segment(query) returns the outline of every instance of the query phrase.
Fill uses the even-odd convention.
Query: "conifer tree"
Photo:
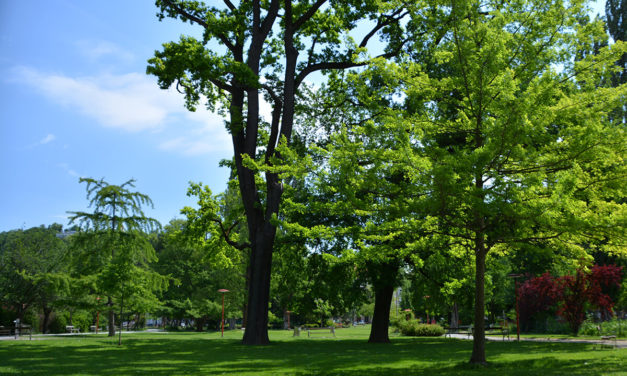
[[[157,220],[145,216],[141,205],[152,205],[152,201],[147,195],[129,190],[135,186],[133,178],[120,185],[111,185],[102,179],[80,178],[79,183],[86,183],[87,199],[94,212],[70,212],[70,224],[75,223],[82,229],[71,238],[75,252],[74,260],[77,273],[84,279],[90,282],[94,293],[106,295],[108,310],[108,328],[109,336],[115,336],[115,326],[114,297],[122,314],[125,301],[132,299],[140,300],[145,309],[156,304],[155,291],[164,288],[166,279],[149,268],[149,263],[156,261],[154,248],[146,237],[146,233],[159,229],[160,225]]]

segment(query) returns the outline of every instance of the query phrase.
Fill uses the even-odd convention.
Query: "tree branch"
[[[206,21],[199,17],[189,12],[171,0],[164,0],[162,1],[172,8],[180,15],[194,22],[208,30],[212,30],[211,31],[231,52],[235,53],[236,51],[235,46],[224,34],[218,33],[211,29],[210,25]],[[224,1],[230,3],[230,1],[226,0]]]
[[[225,4],[231,11],[235,11],[236,9],[236,8],[230,0],[223,0]]]
[[[299,30],[302,25],[310,19],[312,18],[315,13],[327,0],[317,0],[300,18],[293,23],[294,30]]]
[[[229,235],[231,230],[238,224],[238,220],[231,226],[230,226],[228,230],[225,229],[221,220],[217,218],[215,218],[211,220],[218,224],[223,235],[224,240],[230,245],[235,248],[241,250],[248,249],[246,248],[251,248],[251,244],[249,243],[245,243],[241,244],[234,241],[230,239]]]

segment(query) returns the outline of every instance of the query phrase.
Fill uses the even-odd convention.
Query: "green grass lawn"
[[[103,335],[94,336],[50,337],[16,341],[0,341],[0,374],[57,375],[203,375],[207,374],[252,375],[433,375],[627,375],[627,349],[612,349],[588,344],[515,342],[488,342],[487,347],[489,367],[474,367],[467,364],[473,342],[453,339],[393,337],[391,344],[367,344],[369,327],[336,330],[336,339],[319,331],[309,339],[305,333],[295,339],[289,331],[271,331],[271,346],[249,347],[240,344],[241,331],[226,332],[223,340],[218,333],[155,333],[123,334],[123,345],[118,347],[116,341]]]

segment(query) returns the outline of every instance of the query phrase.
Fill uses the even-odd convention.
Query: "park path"
[[[99,331],[99,333],[97,334],[93,332],[75,333],[64,333],[42,334],[33,334],[32,337],[33,340],[37,340],[54,337],[64,337],[92,335],[105,335],[108,333],[105,331]],[[23,335],[17,337],[17,338],[13,335],[9,336],[0,336],[0,341],[5,340],[29,340],[29,335]],[[138,333],[155,333],[164,332],[160,329],[149,329],[141,331],[123,331],[123,335],[127,334]],[[116,330],[116,337],[118,332]]]
[[[523,337],[520,341],[543,342],[572,343],[583,343],[604,345],[609,346],[613,346],[617,348],[627,348],[627,340],[616,340],[576,339],[554,338],[545,338],[539,337],[535,338]],[[33,340],[43,339],[47,337],[70,336],[74,336],[95,335],[95,333],[73,333],[51,334],[39,334],[33,335]],[[486,339],[490,341],[516,341],[516,336],[514,335],[507,339],[500,336],[486,336]],[[464,334],[450,334],[451,338],[466,340],[471,340],[472,336],[468,336]],[[13,336],[0,336],[0,341],[5,340],[16,340]],[[29,340],[28,336],[20,336],[17,340],[25,340]],[[159,330],[150,330],[146,331],[142,331],[142,333],[153,332],[162,332]],[[129,333],[135,333],[132,331],[128,332],[123,332],[124,334]],[[105,334],[107,333],[100,332],[100,334]]]
[[[568,343],[583,343],[605,345],[609,346],[613,346],[617,348],[627,348],[627,340],[605,340],[597,339],[577,339],[555,338],[548,338],[536,337],[538,338],[521,337],[521,341],[539,342]],[[516,335],[510,336],[510,340],[501,336],[486,336],[486,339],[490,341],[516,341]],[[468,336],[464,334],[451,334],[450,336],[453,338],[468,340],[472,340],[472,336]]]

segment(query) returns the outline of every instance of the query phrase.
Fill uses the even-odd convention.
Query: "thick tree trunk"
[[[450,327],[454,328],[458,328],[459,326],[459,315],[458,306],[456,302],[454,302],[453,305],[451,313],[451,316]]]
[[[108,296],[107,300],[108,299],[107,305],[109,306],[108,317],[108,336],[111,337],[115,336],[116,333],[115,328],[115,314],[113,310],[113,305],[112,298]]]
[[[44,316],[43,315],[42,330],[41,328],[42,333],[46,334],[48,333],[48,329],[50,318],[51,312],[52,314],[52,309],[44,305],[42,309]]]
[[[477,364],[486,364],[485,341],[485,323],[484,319],[485,315],[485,293],[484,288],[486,252],[482,242],[476,253],[475,301],[474,320],[473,347],[470,363]]]
[[[372,282],[375,295],[375,304],[370,335],[369,342],[374,343],[389,343],[389,337],[388,333],[389,325],[389,317],[392,299],[399,267],[399,263],[393,261],[386,263],[380,263],[372,262],[367,264],[368,273]]]
[[[251,279],[248,294],[248,305],[247,324],[244,335],[243,344],[250,345],[264,345],[269,344],[268,331],[268,313],[271,267],[272,254],[276,229],[277,228],[267,223],[262,227],[264,228],[257,231],[253,245],[251,255]]]
[[[202,332],[203,330],[204,325],[205,321],[205,317],[201,317],[197,319],[196,318],[195,324],[196,322],[196,331],[198,332]]]
[[[368,342],[373,343],[389,343],[389,318],[390,310],[394,289],[394,284],[387,284],[379,287],[375,287],[375,304],[370,336]]]

